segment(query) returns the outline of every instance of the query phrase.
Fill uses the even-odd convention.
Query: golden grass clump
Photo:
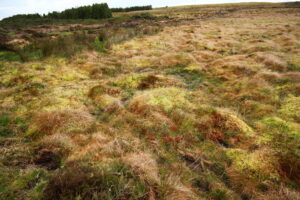
[[[190,64],[195,61],[194,60],[189,54],[167,54],[160,57],[160,65],[163,67],[170,67],[178,65],[185,66]]]
[[[227,94],[229,98],[238,102],[242,100],[251,100],[256,101],[263,104],[273,104],[278,103],[278,94],[273,86],[264,79],[260,77],[256,77],[250,78],[247,77],[239,80],[235,80],[232,85],[233,85],[231,89],[230,87]]]
[[[274,106],[268,104],[264,104],[251,100],[247,100],[242,103],[243,108],[243,113],[254,118],[262,118],[268,115],[275,113],[275,111],[276,111]]]
[[[193,57],[197,60],[195,61],[202,62],[210,62],[215,60],[221,57],[220,55],[212,51],[204,50],[202,51],[193,51],[192,53]]]
[[[175,174],[171,174],[167,179],[165,184],[166,184],[171,188],[168,188],[168,191],[163,191],[166,192],[166,196],[165,199],[168,200],[178,199],[179,200],[194,200],[198,199],[198,198],[192,190],[191,188],[185,185],[181,182],[180,177]]]
[[[140,153],[130,153],[123,157],[122,158],[123,162],[129,164],[137,174],[142,177],[146,180],[155,183],[160,183],[159,172],[159,170],[156,162],[152,155],[148,153],[142,152],[138,152]]]
[[[215,63],[215,65],[210,66],[209,70],[216,76],[226,80],[233,80],[243,76],[248,76],[256,73],[257,69],[256,70],[255,66],[248,64],[250,63],[240,61],[226,62],[226,61],[223,63]]]
[[[267,81],[274,83],[279,79],[282,77],[280,73],[278,72],[268,71],[270,70],[266,71],[268,70],[264,70],[260,72],[255,76],[260,77]]]
[[[66,110],[61,110],[45,111],[37,114],[33,118],[31,126],[30,124],[29,134],[42,134],[51,135],[57,133],[65,134],[76,133],[88,133],[95,123],[95,119],[87,111],[77,109],[77,110],[68,109]]]
[[[152,67],[156,68],[159,64],[159,60],[155,57],[151,56],[152,57],[148,57],[143,55],[140,55],[136,56],[126,59],[126,67],[130,69],[134,69],[151,68]]]
[[[67,158],[66,162],[72,162],[78,160],[80,160],[86,158],[90,158],[103,161],[107,160],[111,160],[104,152],[102,155],[102,152],[109,143],[111,142],[112,138],[105,134],[101,132],[95,132],[88,138],[82,137],[84,136],[78,137],[73,137],[73,142],[79,144],[75,150],[74,148],[72,152]]]
[[[285,187],[281,185],[279,188],[275,188],[270,190],[265,194],[261,194],[255,199],[260,200],[300,200],[300,197],[298,192],[294,190],[290,189],[292,188]]]
[[[288,67],[288,66],[287,62],[284,61],[278,57],[272,54],[262,52],[258,52],[254,54],[257,60],[258,61],[264,63],[266,66],[268,68],[275,71],[283,72],[287,71]]]
[[[282,79],[283,78],[290,80],[294,82],[300,82],[300,72],[287,72],[289,73],[285,73],[282,75]]]
[[[98,142],[98,144],[102,146],[101,147],[98,151],[99,151],[101,155],[107,155],[109,159],[112,159],[112,157],[116,158],[120,158],[124,157],[128,154],[140,153],[138,152],[142,151],[142,144],[140,140],[139,139],[132,136],[131,133],[127,132],[124,131],[124,135],[115,137],[116,138],[112,138],[109,140],[105,140],[105,142],[104,143]]]
[[[44,144],[48,146],[60,146],[68,150],[71,150],[75,148],[76,146],[76,145],[70,136],[68,135],[57,133],[56,133],[52,135],[46,135],[38,142]]]

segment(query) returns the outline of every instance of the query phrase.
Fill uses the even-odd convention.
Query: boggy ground
[[[299,200],[300,160],[299,146],[300,130],[300,16],[297,8],[264,9],[242,9],[223,16],[165,27],[161,32],[151,36],[139,37],[111,47],[106,53],[87,51],[68,59],[51,57],[35,62],[0,62],[0,105],[1,109],[0,122],[0,199],[144,199],[150,200],[159,199],[173,200],[208,199],[220,200],[229,199],[270,199]]]

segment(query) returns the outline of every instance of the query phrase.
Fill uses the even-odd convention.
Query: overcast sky
[[[212,0],[208,1],[200,0],[129,0],[131,1],[125,0],[0,0],[0,19],[13,15],[17,14],[40,13],[40,14],[47,13],[51,11],[61,11],[67,8],[75,7],[83,5],[87,5],[95,3],[100,3],[104,2],[108,3],[110,7],[126,7],[138,5],[151,5],[155,7],[172,6],[180,5],[201,4],[225,3],[240,2],[256,2],[254,1],[260,2],[264,1],[265,2],[276,2],[297,1],[295,0]]]

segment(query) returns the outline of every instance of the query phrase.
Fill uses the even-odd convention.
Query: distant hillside
[[[54,11],[45,15],[41,15],[37,13],[33,14],[20,14],[9,17],[3,19],[3,21],[29,20],[51,19],[100,19],[111,18],[112,16],[112,12],[128,12],[135,11],[152,10],[152,6],[151,5],[143,6],[137,6],[122,8],[112,8],[110,9],[106,3],[101,3],[103,4],[94,4],[90,6],[83,6],[75,8],[67,9],[61,12]]]
[[[104,4],[94,4],[90,6],[83,6],[76,8],[67,9],[61,12],[55,12],[57,11],[52,12],[47,15],[40,16],[42,15],[38,14],[25,14],[15,15],[11,17],[5,18],[4,17],[3,21],[13,21],[18,20],[29,19],[34,20],[43,18],[58,19],[99,19],[110,18],[112,17],[112,13],[110,9],[106,3],[102,3]]]

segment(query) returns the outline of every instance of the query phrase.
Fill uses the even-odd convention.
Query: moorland
[[[51,200],[67,199],[86,200],[196,200],[200,199],[219,200],[300,200],[300,5],[296,3],[241,3],[233,4],[188,6],[158,8],[140,11],[116,12],[108,13],[108,18],[98,19],[57,19],[42,17],[35,19],[13,19],[0,21],[0,199]]]

